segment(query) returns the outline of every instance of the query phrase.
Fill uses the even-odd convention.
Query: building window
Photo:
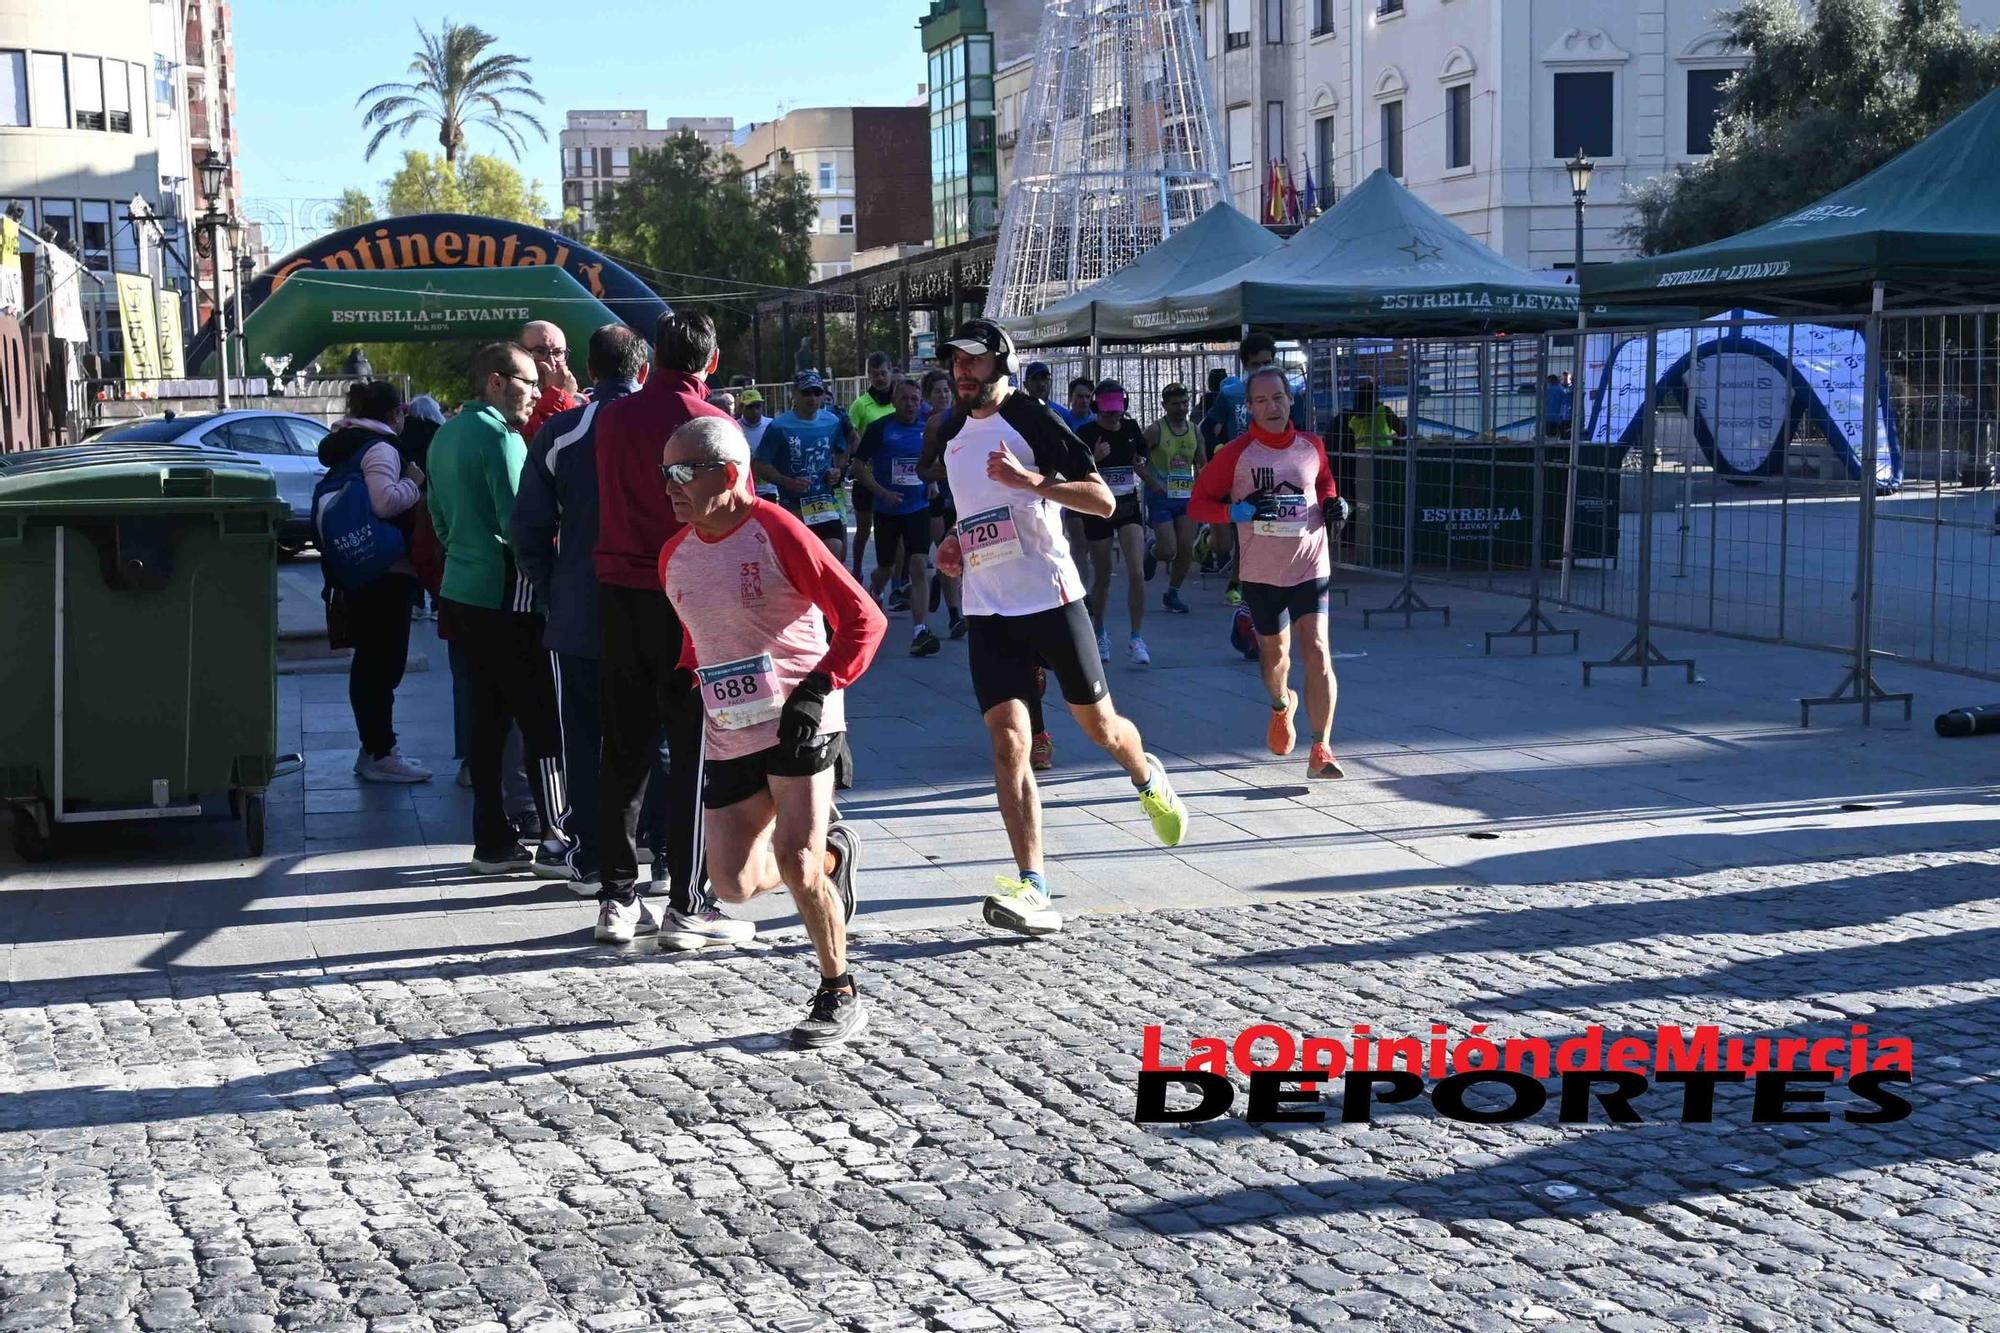
[[[1249,45],[1251,36],[1251,0],[1226,0],[1225,47],[1230,50],[1240,49]]]
[[[73,201],[60,199],[44,199],[41,206],[42,232],[57,247],[74,253],[76,245],[75,205]]]
[[[1253,129],[1252,110],[1248,103],[1228,108],[1227,125],[1227,147],[1230,170],[1246,169],[1254,166]]]
[[[1265,41],[1270,44],[1281,44],[1285,40],[1284,9],[1289,0],[1264,0],[1264,27]]]
[[[1266,102],[1265,158],[1283,162],[1287,161],[1285,137],[1285,107],[1282,101],[1271,100]]]
[[[136,61],[128,64],[128,94],[133,132],[142,134],[148,132],[146,67]]]
[[[0,125],[20,127],[29,125],[28,110],[27,59],[25,51],[0,51]]]
[[[1614,74],[1607,72],[1560,73],[1554,76],[1554,157],[1567,158],[1579,150],[1592,157],[1609,157],[1615,153],[1614,115]]]
[[[111,224],[111,242],[112,266],[115,271],[123,273],[141,273],[137,250],[137,232],[134,224],[116,215],[123,210],[123,205],[117,205]]]
[[[1323,36],[1333,34],[1335,26],[1335,12],[1336,0],[1313,0],[1313,9],[1314,19],[1310,36]]]
[[[86,266],[94,270],[103,271],[110,267],[111,208],[109,202],[85,200],[81,207],[81,257]]]
[[[1689,70],[1687,78],[1686,150],[1691,156],[1712,152],[1714,131],[1721,115],[1724,100],[1723,87],[1736,71],[1725,70]]]
[[[1382,103],[1380,110],[1380,142],[1382,167],[1391,175],[1400,178],[1404,175],[1403,141],[1404,105],[1401,99]]]
[[[1404,9],[1404,0],[1377,0],[1375,10],[1377,18],[1384,18],[1401,14]]]
[[[1469,84],[1460,84],[1446,88],[1446,168],[1453,169],[1470,167],[1472,160],[1472,145],[1471,89]]]
[[[836,168],[834,162],[823,160],[818,163],[818,187],[820,191],[830,193],[836,190]]]
[[[56,53],[32,52],[29,61],[32,124],[37,128],[69,128],[71,124],[65,56]]]
[[[1215,14],[1216,0],[1209,0],[1209,3],[1202,5],[1197,12],[1197,24],[1201,31],[1205,55],[1210,59],[1214,59],[1218,54],[1218,26]]]
[[[852,235],[855,230],[855,219],[853,213],[840,213],[838,219],[838,234]]]
[[[153,98],[158,105],[171,108],[177,104],[175,81],[176,65],[161,54],[154,57],[153,82]]]
[[[1312,168],[1317,178],[1314,184],[1323,192],[1331,190],[1335,177],[1335,115],[1329,114],[1315,118],[1313,123],[1314,143],[1314,153]]]
[[[631,153],[628,148],[612,148],[611,153],[611,164],[614,177],[624,177],[629,175]]]
[[[98,58],[83,56],[71,56],[70,67],[75,128],[82,130],[103,130],[105,126],[105,113],[103,91],[102,61]]]
[[[116,133],[131,133],[133,128],[129,78],[125,62],[117,60],[106,60],[104,64],[106,117],[106,128]]]

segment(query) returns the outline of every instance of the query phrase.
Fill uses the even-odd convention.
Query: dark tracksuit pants
[[[386,572],[364,587],[346,593],[349,635],[354,651],[349,673],[349,696],[361,747],[370,757],[381,758],[395,748],[394,695],[405,673],[409,647],[413,599],[417,585],[412,575]]]
[[[545,828],[560,828],[566,816],[561,735],[550,654],[542,647],[544,620],[539,614],[476,607],[446,599],[452,634],[464,653],[471,695],[470,764],[473,778],[475,854],[497,853],[514,845],[517,838],[505,811],[501,781],[502,754],[510,727],[519,726],[538,813]]]
[[[572,840],[571,864],[587,877],[600,871],[602,838],[599,789],[602,737],[600,666],[596,656],[560,652],[557,657],[559,707],[563,733],[564,772],[571,817],[565,831]],[[639,840],[654,853],[653,871],[656,882],[665,879],[663,812],[668,768],[663,757],[648,778],[638,828]]]
[[[636,895],[638,874],[636,837],[646,788],[661,785],[663,834],[659,851],[664,857],[673,908],[695,913],[711,905],[702,845],[703,815],[700,802],[704,719],[699,694],[678,664],[684,636],[679,618],[662,591],[601,584],[599,677],[602,732],[602,757],[598,794],[602,897],[628,900]],[[663,758],[667,766],[664,785],[647,781]]]

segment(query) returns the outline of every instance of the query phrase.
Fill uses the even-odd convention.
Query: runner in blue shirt
[[[913,624],[912,656],[927,657],[939,652],[942,644],[925,623],[929,607],[928,558],[931,547],[929,485],[920,474],[925,437],[920,386],[906,378],[893,385],[893,415],[877,419],[867,428],[855,453],[855,484],[873,497],[873,521],[877,563],[869,579],[869,591],[879,599],[900,564],[910,582],[909,606]]]
[[[847,429],[841,417],[827,408],[825,383],[816,372],[806,371],[795,377],[792,409],[772,420],[753,459],[753,470],[760,481],[777,485],[782,506],[794,512],[844,562],[847,532],[837,492],[848,451]]]

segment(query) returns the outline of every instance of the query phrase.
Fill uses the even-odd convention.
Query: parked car
[[[316,482],[328,471],[318,461],[317,450],[330,428],[316,419],[298,414],[264,410],[248,410],[150,418],[114,425],[94,437],[94,442],[109,444],[132,442],[175,442],[226,451],[262,465],[274,474],[278,496],[290,506],[291,518],[280,531],[279,544],[282,552],[291,557],[313,542],[311,499]]]

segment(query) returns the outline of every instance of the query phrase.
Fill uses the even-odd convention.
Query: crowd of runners
[[[1156,568],[1165,571],[1162,611],[1190,614],[1184,591],[1204,529],[1214,558],[1229,562],[1239,646],[1258,658],[1271,707],[1264,741],[1279,756],[1299,745],[1292,657],[1302,669],[1311,777],[1342,776],[1330,746],[1336,691],[1327,628],[1331,564],[1347,515],[1322,441],[1300,427],[1298,392],[1266,338],[1244,340],[1241,372],[1210,386],[1199,422],[1186,386],[1168,385],[1148,425],[1120,383],[1076,378],[1058,407],[1048,365],[1025,363],[1001,326],[975,318],[940,346],[940,366],[907,376],[874,353],[865,389],[842,409],[818,373],[800,372],[780,413],[753,388],[712,385],[720,359],[712,320],[690,309],[663,316],[650,345],[622,324],[592,334],[580,389],[560,328],[540,321],[478,353],[473,397],[411,451],[411,408],[383,381],[358,382],[334,434],[323,496],[364,485],[374,520],[404,533],[409,557],[357,587],[328,587],[357,651],[349,685],[362,742],[355,772],[367,781],[426,781],[431,773],[397,751],[392,712],[411,606],[429,589],[452,647],[478,873],[558,878],[598,903],[595,939],[619,945],[650,934],[671,950],[746,942],[755,926],[723,910],[782,887],[790,892],[818,959],[819,986],[791,1038],[802,1048],[845,1042],[867,1022],[846,952],[863,849],[835,802],[855,776],[844,700],[906,611],[911,657],[937,657],[945,639],[966,641],[971,692],[989,733],[997,800],[1015,864],[982,905],[986,923],[1028,936],[1057,933],[1035,772],[1054,763],[1043,703],[1050,681],[1085,736],[1122,768],[1159,844],[1179,845],[1189,817],[1167,770],[1113,701],[1107,678],[1114,583],[1123,582],[1129,662],[1151,663],[1142,629]]]

